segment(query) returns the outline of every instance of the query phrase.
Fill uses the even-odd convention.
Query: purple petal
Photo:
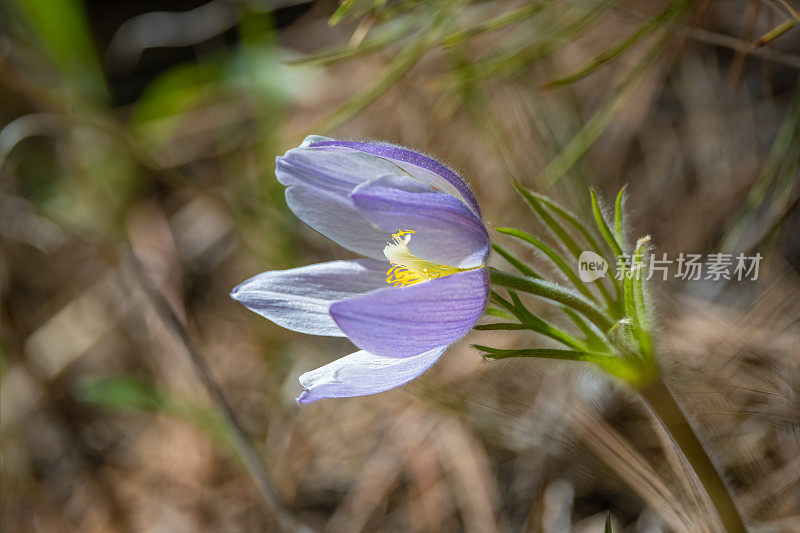
[[[481,316],[486,302],[488,290],[488,276],[484,267],[454,274],[402,288],[391,288],[331,304],[330,313],[336,323],[356,346],[373,354],[390,357],[405,357],[416,355],[439,346],[449,345],[466,334]]]
[[[359,214],[350,198],[336,191],[327,190],[304,184],[297,184],[287,188],[285,192],[287,205],[297,217],[321,234],[342,246],[359,254],[376,259],[385,259],[383,249],[391,238],[391,232],[378,229]]]
[[[453,171],[436,160],[409,149],[385,143],[373,143],[332,140],[315,140],[309,143],[310,148],[349,149],[374,155],[392,162],[419,180],[445,192],[452,194],[462,200],[474,213],[480,217],[480,209],[473,193],[462,179]]]
[[[445,350],[447,346],[441,346],[415,356],[406,358],[381,357],[363,350],[350,354],[300,376],[299,380],[305,389],[298,399],[298,403],[309,403],[326,398],[338,398],[360,396],[382,392],[404,384],[416,378],[435,363]]]
[[[376,226],[393,234],[404,228],[415,231],[409,242],[409,248],[415,256],[432,262],[465,268],[473,268],[483,264],[489,249],[489,237],[483,222],[460,201],[451,195],[440,192],[421,192],[404,183],[414,180],[401,176],[387,176],[364,183],[355,188],[350,197],[359,213]]]
[[[284,328],[303,333],[331,336],[345,336],[327,311],[332,303],[354,297],[386,286],[386,272],[388,263],[364,259],[352,261],[335,261],[286,270],[264,272],[238,285],[231,293],[231,297],[240,302],[248,308]]]
[[[276,175],[280,183],[287,186],[302,184],[330,191],[337,191],[346,195],[357,185],[365,181],[389,174],[404,174],[404,172],[391,162],[367,154],[355,152],[341,152],[311,148],[309,146],[312,142],[327,139],[326,137],[309,136],[300,147],[289,150],[284,156],[276,158]]]

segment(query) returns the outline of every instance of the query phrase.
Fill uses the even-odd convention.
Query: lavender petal
[[[483,267],[400,288],[390,288],[331,304],[330,313],[336,323],[357,347],[377,355],[391,357],[409,357],[454,342],[466,334],[481,316],[487,299],[488,287],[488,275]]]

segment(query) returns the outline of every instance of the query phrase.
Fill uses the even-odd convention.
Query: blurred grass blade
[[[485,21],[473,27],[455,32],[446,37],[442,42],[443,46],[452,46],[463,42],[480,34],[495,31],[524,20],[542,11],[546,4],[543,2],[538,2],[531,5],[525,6],[511,12]]]
[[[85,380],[74,389],[72,394],[79,402],[121,412],[157,412],[189,421],[212,437],[235,457],[229,435],[222,420],[211,410],[174,398],[164,391],[159,390],[151,384],[129,376],[114,376],[114,377]]]
[[[613,533],[611,518],[611,514],[610,511],[607,511],[605,519],[604,533]]]
[[[412,18],[406,18],[399,20],[394,20],[382,25],[379,34],[363,42],[358,46],[354,47],[348,45],[326,50],[295,59],[287,60],[286,64],[297,65],[304,65],[325,64],[347,59],[374,52],[397,42],[411,33],[418,25],[418,21]]]
[[[287,64],[324,64],[346,59],[377,51],[406,37],[415,29],[419,27],[419,20],[413,17],[407,16],[389,20],[379,27],[380,34],[367,40],[357,47],[346,45],[288,61]],[[435,46],[452,46],[481,34],[494,31],[524,20],[541,11],[545,7],[543,3],[521,8],[508,14],[499,16],[467,29],[457,31],[443,38]]]
[[[424,36],[418,38],[402,50],[378,79],[350,99],[338,109],[333,112],[314,128],[311,130],[325,133],[345,122],[361,111],[383,94],[411,68],[429,49],[430,38]]]
[[[329,19],[328,22],[329,25],[333,26],[339,23],[346,16],[348,12],[353,6],[356,0],[341,0],[339,6]]]
[[[561,151],[545,168],[536,178],[535,182],[541,189],[547,189],[560,180],[594,144],[620,110],[628,101],[627,97],[632,93],[648,70],[666,47],[670,33],[665,33],[651,48],[644,58],[631,71],[608,100],[599,108],[585,124],[572,138]]]
[[[794,168],[800,161],[800,153],[797,149],[797,145],[800,140],[800,83],[797,83],[787,114],[779,126],[766,161],[762,166],[755,184],[751,188],[744,207],[735,222],[724,237],[720,246],[720,250],[730,253],[743,250],[750,251],[763,241],[769,233],[769,228],[773,225],[769,221],[765,224],[759,220],[763,213],[777,221],[782,218],[786,208],[790,204],[795,176]]]
[[[766,45],[779,37],[794,27],[798,22],[793,19],[788,19],[761,36],[757,42],[753,46],[756,48]]]
[[[570,6],[581,10],[581,15],[572,18],[566,11],[559,12],[542,25],[545,31],[525,39],[527,43],[520,47],[516,41],[506,49],[492,55],[486,59],[477,61],[462,69],[456,69],[445,75],[435,84],[439,88],[446,88],[463,83],[464,76],[470,76],[474,82],[483,79],[497,79],[502,76],[515,76],[535,62],[556,50],[564,43],[574,38],[595,20],[603,10],[616,4],[619,0],[605,0],[594,5],[587,12],[578,5]],[[526,27],[523,31],[530,33]]]
[[[572,73],[543,85],[544,89],[554,88],[572,83],[590,74],[625,51],[656,30],[662,27],[662,25],[670,21],[685,10],[689,3],[685,0],[677,0],[656,16],[642,25],[632,34],[586,63]]]
[[[331,26],[335,26],[346,17],[350,19],[355,19],[373,11],[378,11],[386,5],[387,0],[340,0],[339,6],[327,22]]]
[[[413,66],[423,55],[437,43],[449,25],[447,19],[451,1],[445,1],[436,4],[436,9],[425,19],[429,21],[413,41],[400,51],[381,76],[327,117],[312,130],[325,133],[345,122],[361,111],[383,94]]]

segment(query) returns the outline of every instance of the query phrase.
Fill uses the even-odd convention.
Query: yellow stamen
[[[384,254],[392,265],[387,272],[386,282],[396,287],[403,287],[470,269],[464,269],[447,265],[443,265],[420,259],[413,255],[408,247],[408,243],[415,230],[403,229],[392,235],[394,241],[384,248]]]

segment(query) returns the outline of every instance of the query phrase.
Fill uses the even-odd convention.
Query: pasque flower
[[[488,277],[484,264],[491,244],[474,194],[455,172],[434,159],[408,149],[384,143],[341,141],[310,135],[302,145],[277,158],[276,176],[286,188],[286,203],[295,214],[316,231],[365,258],[327,262],[288,270],[264,272],[240,284],[230,293],[234,299],[282,327],[307,334],[347,337],[359,350],[300,376],[304,390],[297,401],[305,404],[324,398],[361,396],[385,391],[411,381],[433,365],[451,344],[466,334],[481,316],[488,296]]]

